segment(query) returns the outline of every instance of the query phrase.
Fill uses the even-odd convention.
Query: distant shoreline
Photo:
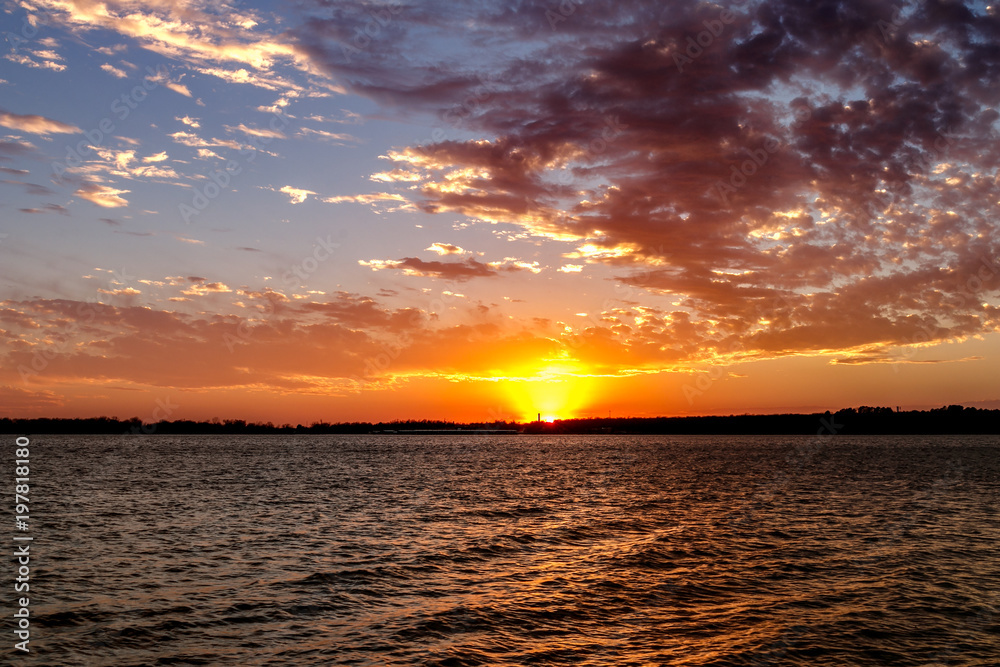
[[[414,435],[681,435],[932,435],[1000,434],[1000,411],[952,405],[923,411],[895,411],[890,408],[865,406],[824,413],[633,418],[591,418],[556,420],[549,422],[456,422],[433,420],[400,420],[385,422],[316,422],[307,426],[286,424],[254,423],[233,419],[204,422],[181,420],[146,423],[137,418],[122,420],[112,417],[75,419],[33,418],[0,418],[0,433],[11,434],[144,435],[284,435],[363,434]]]

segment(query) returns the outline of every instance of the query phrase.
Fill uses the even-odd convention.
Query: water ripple
[[[149,437],[103,438],[37,436],[45,454],[32,469],[39,532],[33,593],[33,653],[17,664],[57,665],[713,665],[881,665],[981,667],[1000,664],[1000,440],[988,437],[835,438],[817,445],[808,438],[662,437]]]

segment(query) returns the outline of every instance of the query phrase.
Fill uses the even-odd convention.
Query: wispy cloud
[[[112,65],[108,63],[104,63],[106,64],[101,65],[101,69],[106,72],[117,78],[123,79],[127,78],[128,74],[123,70]]]
[[[232,126],[226,125],[225,129],[230,132],[241,132],[249,136],[266,138],[271,139],[278,138],[283,139],[287,137],[282,131],[262,128],[257,128],[249,127],[242,123],[237,126]]]
[[[30,114],[15,114],[0,107],[0,125],[13,129],[34,134],[45,135],[53,133],[60,133],[69,134],[81,132],[80,128],[70,124],[48,118],[40,115]]]
[[[323,130],[319,130],[310,128],[303,128],[295,135],[303,138],[316,137],[331,144],[342,145],[347,142],[358,142],[357,138],[351,135],[344,133],[335,133]]]
[[[62,72],[68,68],[63,62],[63,58],[58,54],[50,50],[31,50],[26,52],[10,53],[5,55],[4,58],[12,62],[32,68],[53,70],[57,72]]]
[[[98,184],[86,184],[74,192],[78,196],[104,208],[110,208],[123,207],[128,205],[128,201],[119,195],[130,193],[130,190],[122,190]]]
[[[183,131],[179,131],[168,135],[169,137],[179,144],[191,147],[225,147],[237,150],[241,147],[241,143],[231,140],[213,138],[209,140],[204,139],[193,133]]]
[[[381,204],[394,202],[398,202],[399,206],[389,206],[387,210],[390,212],[395,212],[405,210],[415,210],[413,204],[405,197],[397,193],[369,193],[371,194],[349,195],[342,195],[322,198],[321,202],[338,204],[343,203],[353,203],[369,205],[376,207]]]
[[[420,277],[429,277],[463,281],[478,277],[497,277],[502,272],[523,271],[537,272],[537,263],[533,264],[519,261],[510,262],[506,261],[483,263],[471,258],[460,261],[446,262],[434,260],[428,261],[413,257],[409,257],[398,260],[359,260],[359,265],[371,268],[374,272],[388,269],[401,271],[404,275]]]

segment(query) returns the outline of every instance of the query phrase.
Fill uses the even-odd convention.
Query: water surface
[[[85,665],[225,664],[305,665],[1000,665],[1000,439],[993,437],[764,437],[474,436],[74,437],[38,435],[32,438],[34,571],[32,655],[18,664]]]

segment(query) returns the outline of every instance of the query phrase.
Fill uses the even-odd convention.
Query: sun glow
[[[594,402],[594,392],[593,379],[567,374],[540,373],[537,377],[509,381],[506,386],[506,393],[515,413],[521,421],[536,421],[540,413],[542,421],[551,422],[558,419],[579,417]]]

